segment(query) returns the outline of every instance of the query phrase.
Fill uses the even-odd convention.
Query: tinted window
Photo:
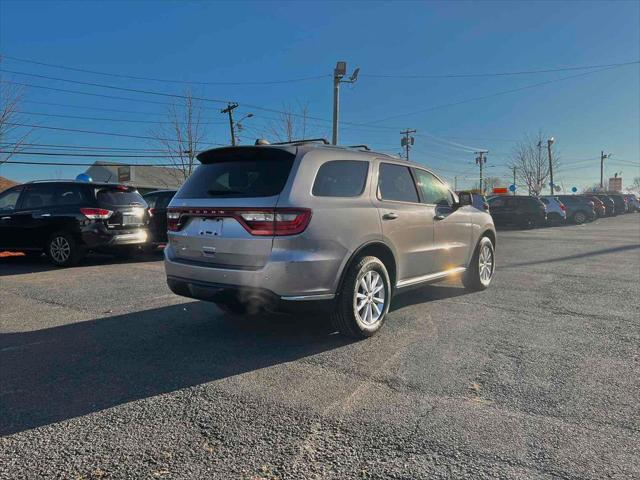
[[[146,195],[143,197],[147,204],[149,208],[155,208],[158,197],[158,194],[154,194],[150,195]]]
[[[30,210],[49,206],[53,205],[55,189],[55,185],[33,185],[26,188],[22,198],[20,208]]]
[[[408,167],[398,165],[382,163],[380,166],[379,177],[379,186],[381,199],[386,200],[392,200],[410,202],[419,202],[418,194],[410,172]]]
[[[200,165],[188,179],[178,193],[176,198],[221,198],[264,197],[278,195],[282,190],[288,178],[295,156],[283,150],[266,148],[246,148],[241,149],[223,149],[215,155],[215,162]]]
[[[174,193],[163,193],[165,194],[160,194],[157,198],[156,204],[155,207],[157,209],[166,209],[174,195]]]
[[[115,187],[113,188],[103,188],[98,190],[97,195],[97,199],[99,203],[114,206],[128,206],[132,205],[141,206],[146,206],[146,203],[142,196],[135,190],[119,188]]]
[[[417,186],[423,203],[431,204],[448,205],[452,203],[452,196],[448,188],[438,179],[433,175],[425,171],[417,169],[413,169]]]
[[[368,162],[362,161],[331,161],[322,165],[318,171],[314,184],[312,192],[314,196],[347,197],[352,197],[359,196],[364,190],[366,180],[368,171]]]
[[[54,191],[54,204],[62,206],[67,205],[79,205],[87,202],[88,201],[86,188],[78,185],[57,185]]]
[[[488,204],[489,203],[491,207],[501,207],[505,206],[505,201],[504,197],[493,197],[488,200]]]
[[[22,189],[18,189],[12,190],[0,194],[0,211],[13,211],[16,207],[19,196]]]

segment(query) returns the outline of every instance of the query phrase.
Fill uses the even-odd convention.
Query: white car
[[[567,219],[567,214],[565,205],[556,197],[552,196],[543,196],[539,199],[546,205],[547,211],[547,219],[548,223],[556,225],[565,223]]]

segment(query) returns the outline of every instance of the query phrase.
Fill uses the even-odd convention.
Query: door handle
[[[49,217],[52,215],[47,213],[46,214],[42,214],[39,216],[44,217]]]
[[[0,220],[8,220],[12,217],[6,216],[5,217],[1,217]]]
[[[386,213],[382,216],[383,220],[391,220],[399,218],[397,217],[399,216],[395,213],[393,212],[390,212]]]

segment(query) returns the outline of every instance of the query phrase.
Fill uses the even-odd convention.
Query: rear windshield
[[[99,203],[114,206],[147,206],[146,202],[140,194],[135,190],[123,190],[116,188],[102,188],[97,191],[97,199]]]
[[[214,162],[200,165],[185,183],[175,198],[233,198],[274,196],[280,194],[288,178],[295,156],[291,153],[275,149],[239,149],[231,151],[222,157],[218,156]]]

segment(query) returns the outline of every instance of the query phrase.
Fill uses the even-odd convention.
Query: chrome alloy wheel
[[[383,280],[380,274],[374,270],[370,270],[360,279],[356,286],[354,301],[354,309],[359,321],[365,325],[370,326],[379,321],[385,310],[385,302],[386,294]]]
[[[56,262],[60,263],[64,263],[69,259],[71,251],[71,247],[68,241],[65,237],[61,236],[57,236],[51,241],[50,246],[50,255]]]
[[[481,249],[479,257],[479,274],[481,282],[485,285],[488,285],[491,280],[494,270],[494,255],[493,250],[490,245],[484,244]]]

